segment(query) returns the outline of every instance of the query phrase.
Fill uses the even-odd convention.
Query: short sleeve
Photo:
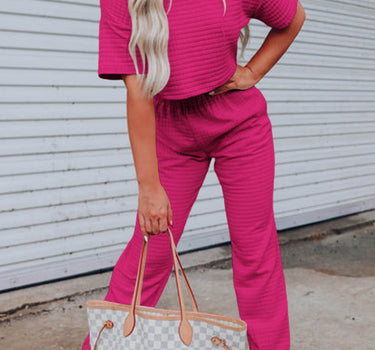
[[[99,45],[98,68],[98,76],[101,78],[115,80],[122,79],[120,74],[136,74],[135,66],[132,58],[130,55],[128,47],[131,35],[131,17],[128,10],[128,1],[122,0],[100,0],[100,5],[101,15],[99,25]],[[136,47],[136,54],[139,73],[147,73],[147,58],[146,63],[145,71],[143,71],[142,59],[138,47]]]
[[[282,29],[288,26],[292,21],[296,13],[298,2],[298,0],[260,0],[258,5],[253,13],[252,17],[261,21],[270,27],[278,29]]]

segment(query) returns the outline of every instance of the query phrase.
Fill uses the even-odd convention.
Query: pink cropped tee
[[[281,29],[289,25],[295,16],[298,0],[226,0],[226,13],[223,17],[224,6],[223,0],[172,0],[171,11],[167,14],[169,27],[168,55],[171,71],[168,83],[158,95],[166,99],[182,99],[208,92],[228,81],[236,71],[238,42],[241,29],[253,18],[257,19],[273,28]],[[128,0],[100,0],[101,15],[99,27],[99,47],[98,74],[101,79],[121,79],[121,74],[136,74],[134,63],[129,53],[128,46],[130,40],[132,23],[128,8]],[[147,62],[143,68],[140,52],[137,46],[136,51],[139,73],[147,73],[148,69]],[[167,13],[169,6],[169,0],[164,0],[164,7]]]

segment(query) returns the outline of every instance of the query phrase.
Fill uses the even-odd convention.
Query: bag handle
[[[193,293],[182,265],[179,257],[177,251],[176,247],[174,242],[173,235],[170,231],[169,227],[167,233],[169,235],[172,253],[172,258],[176,257],[178,263],[184,279],[184,281],[187,287],[187,291],[188,291],[193,308],[194,312],[199,312],[196,300]],[[143,272],[142,275],[139,281],[138,287],[136,282],[136,287],[140,290],[137,294],[136,306],[140,306],[140,299],[142,287],[143,279]],[[148,243],[149,236],[147,233],[147,237],[144,241],[145,245],[145,250],[144,254],[146,259]],[[145,261],[141,266],[140,268],[144,271],[145,267]],[[178,271],[178,267],[174,266],[175,268],[175,272]],[[142,253],[141,251],[141,255],[142,257]]]
[[[174,266],[176,281],[177,292],[178,296],[181,314],[181,320],[179,328],[179,334],[182,341],[185,345],[189,345],[191,343],[193,332],[192,328],[186,316],[186,312],[185,305],[182,293],[181,283],[179,271],[179,267],[180,267],[192,304],[194,312],[199,312],[195,298],[185,273],[178,255],[171,230],[167,227],[167,232],[169,236]],[[133,294],[131,309],[124,323],[124,336],[127,337],[133,332],[135,325],[135,307],[140,305],[140,299],[145,267],[149,236],[147,233],[144,237],[139,265],[136,282]]]

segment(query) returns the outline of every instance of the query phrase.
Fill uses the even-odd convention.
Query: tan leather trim
[[[135,311],[136,305],[140,305],[140,301],[143,279],[144,273],[147,253],[148,245],[148,237],[144,237],[139,264],[136,281],[132,299],[131,310],[125,320],[123,327],[123,333],[125,337],[129,336],[133,332],[135,325]]]
[[[105,321],[99,332],[96,340],[94,345],[94,349],[92,350],[96,350],[99,339],[101,334],[104,329],[104,328],[108,328],[109,329],[113,328],[114,325],[112,321],[110,320],[106,320],[108,321]]]
[[[176,250],[176,257],[180,268],[183,275],[184,280],[187,287],[188,292],[190,296],[191,302],[192,300],[193,311],[195,312],[199,312],[196,300],[189,283],[181,262],[177,252]]]
[[[193,312],[187,311],[186,316],[188,320],[194,320],[207,322],[218,326],[232,330],[239,331],[245,330],[247,327],[247,323],[239,319],[226,316],[219,315],[200,312]],[[162,309],[144,306],[137,306],[135,312],[138,315],[143,318],[161,320],[177,320],[181,319],[181,315],[179,311],[176,310]],[[90,309],[104,309],[117,310],[129,312],[131,311],[131,306],[123,304],[116,303],[100,300],[90,300],[86,302],[86,307]],[[228,325],[219,321],[230,322],[235,325]],[[152,312],[154,314],[149,314],[148,312]]]
[[[123,333],[125,337],[129,336],[131,334],[135,327],[135,314],[134,314],[131,312],[130,311],[126,319],[125,320],[123,327]]]
[[[180,266],[190,296],[194,311],[194,312],[198,312],[198,308],[192,291],[177,254],[177,249],[175,245],[173,235],[169,227],[167,231],[169,237],[173,260],[178,298],[180,306],[180,310],[181,322],[179,328],[180,339],[187,345],[190,344],[192,337],[192,328],[187,319],[185,304],[182,292],[179,270]],[[131,309],[124,322],[123,329],[123,333],[125,337],[129,336],[133,331],[135,326],[135,311],[136,307],[140,306],[141,293],[146,261],[147,251],[149,239],[149,235],[145,235],[143,240],[136,281],[131,305]]]
[[[173,260],[177,292],[179,301],[180,311],[173,310],[157,309],[140,305],[141,294],[145,268],[149,236],[144,237],[135,285],[131,305],[126,305],[102,301],[88,301],[86,304],[87,308],[122,310],[129,312],[123,324],[123,333],[125,337],[129,336],[133,331],[135,326],[136,320],[135,316],[136,314],[144,318],[164,320],[175,320],[180,319],[179,334],[182,341],[187,347],[191,343],[193,335],[193,330],[188,320],[193,320],[202,321],[217,325],[224,328],[241,331],[246,329],[247,325],[244,321],[228,317],[210,314],[200,313],[193,293],[182,266],[180,259],[179,259],[171,230],[168,228],[167,232],[169,237]],[[179,272],[180,268],[193,306],[193,312],[186,311],[181,285],[180,274]],[[226,322],[232,323],[229,326]]]
[[[180,337],[182,341],[185,345],[189,346],[192,340],[193,336],[193,331],[192,327],[188,321],[188,317],[184,318],[183,319],[179,326],[179,331]]]
[[[186,310],[182,292],[181,283],[179,272],[179,269],[177,257],[177,251],[176,247],[174,243],[173,236],[171,232],[168,227],[168,233],[170,240],[170,244],[173,258],[175,274],[175,278],[178,295],[178,298],[180,306],[181,322],[179,327],[179,331],[180,337],[182,341],[185,345],[189,346],[192,340],[193,335],[193,331],[191,326],[186,315]],[[196,299],[192,300],[193,306]],[[190,287],[189,285],[186,286]],[[190,294],[193,295],[193,293]]]

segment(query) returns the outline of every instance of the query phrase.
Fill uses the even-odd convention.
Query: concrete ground
[[[292,350],[375,350],[375,210],[358,214],[316,224],[279,232],[279,238],[288,296]],[[40,350],[81,349],[81,344],[88,331],[85,304],[87,300],[103,299],[106,293],[111,271],[17,290],[0,294],[0,350]],[[220,305],[220,314],[238,317],[238,313],[232,281],[231,256],[231,245],[223,245],[218,247],[179,255],[196,298],[201,312],[216,313]],[[172,274],[157,307],[177,309],[178,305],[174,278]]]

